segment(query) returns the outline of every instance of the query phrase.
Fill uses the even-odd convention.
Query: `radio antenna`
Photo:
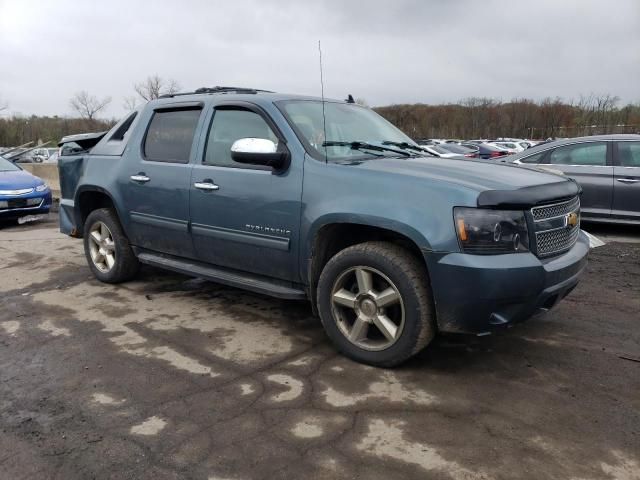
[[[324,88],[323,77],[322,53],[321,48],[321,42],[319,39],[318,43],[319,57],[320,74],[321,92],[322,104],[323,126],[323,132],[324,136],[323,143],[327,141],[326,123],[325,106]],[[326,146],[323,145],[325,156],[325,163],[328,163]]]

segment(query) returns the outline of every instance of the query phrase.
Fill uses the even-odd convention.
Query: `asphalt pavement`
[[[335,352],[306,303],[280,300],[145,267],[135,281],[119,285],[101,284],[90,275],[80,241],[59,234],[54,216],[48,222],[0,227],[0,479],[63,479],[335,479],[640,479],[640,245],[623,240],[640,238],[640,229],[624,229],[621,244],[619,230],[604,240],[611,242],[592,251],[587,271],[578,287],[554,311],[489,337],[441,336],[417,358],[394,370],[377,369],[353,363]]]

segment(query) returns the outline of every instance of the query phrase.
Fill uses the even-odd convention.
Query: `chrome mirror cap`
[[[241,138],[234,142],[231,147],[231,152],[239,154],[273,154],[277,152],[277,145],[272,140],[260,138]]]

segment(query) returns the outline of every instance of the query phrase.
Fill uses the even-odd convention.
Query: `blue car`
[[[24,170],[8,160],[0,156],[0,220],[15,219],[32,215],[47,214],[50,209],[52,201],[51,191],[48,185],[41,179]]]

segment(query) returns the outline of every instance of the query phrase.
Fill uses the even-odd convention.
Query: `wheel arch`
[[[335,217],[325,222],[318,222],[310,231],[309,238],[301,265],[303,269],[302,277],[308,281],[309,295],[314,313],[317,312],[317,283],[323,268],[334,255],[345,248],[353,245],[370,241],[387,241],[401,246],[411,252],[414,256],[418,257],[426,272],[429,283],[430,281],[427,267],[422,250],[430,250],[430,243],[413,228],[400,222],[375,217],[361,218],[341,218]]]
[[[86,185],[81,187],[77,190],[74,203],[75,207],[74,211],[76,226],[76,237],[82,237],[83,235],[85,222],[89,214],[93,211],[100,208],[112,208],[116,213],[119,219],[123,219],[110,193],[102,187],[94,185]]]

